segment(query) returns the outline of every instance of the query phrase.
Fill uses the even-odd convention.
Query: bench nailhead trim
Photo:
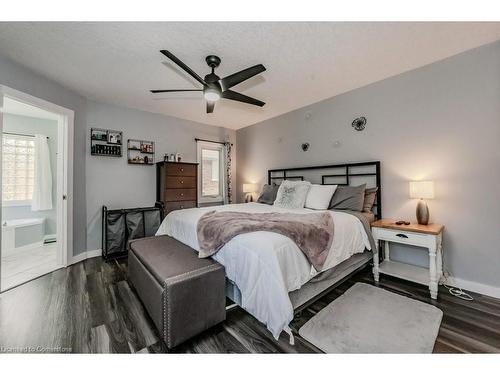
[[[167,287],[174,285],[191,278],[195,276],[199,276],[214,270],[223,269],[223,267],[219,264],[214,263],[199,269],[187,272],[183,274],[175,276],[165,279],[163,285],[164,289],[163,294],[163,336],[167,343],[167,346],[172,346],[171,338],[170,334],[171,332],[171,308],[169,303],[168,305],[169,293],[169,288]]]

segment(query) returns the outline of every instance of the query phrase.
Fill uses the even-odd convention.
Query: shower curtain
[[[47,137],[43,135],[37,134],[35,136],[35,159],[34,182],[34,187],[32,201],[32,211],[48,210],[52,209],[52,175],[50,163],[50,154]]]

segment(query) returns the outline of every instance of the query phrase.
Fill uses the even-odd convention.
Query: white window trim
[[[225,169],[226,163],[225,148],[224,144],[220,144],[212,142],[197,141],[197,149],[198,171],[198,202],[201,204],[218,203],[222,203],[226,202],[227,189],[226,182],[226,176]],[[202,194],[202,158],[201,160],[202,153],[202,149],[207,149],[219,151],[221,152],[222,156],[220,159],[219,171],[221,175],[219,181],[221,188],[221,194],[216,197],[203,197]]]
[[[8,201],[2,201],[2,206],[5,207],[12,207],[31,206],[32,204],[32,200],[12,200]]]

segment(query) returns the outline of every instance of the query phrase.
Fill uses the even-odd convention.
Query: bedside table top
[[[399,220],[389,219],[382,219],[371,223],[371,226],[374,227],[404,231],[414,232],[428,234],[437,235],[441,233],[444,229],[444,225],[432,223],[427,225],[424,225],[413,223],[409,225],[396,225],[395,222]]]

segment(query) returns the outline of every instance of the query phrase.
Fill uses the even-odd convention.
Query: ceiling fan
[[[215,102],[222,98],[237,101],[262,107],[266,104],[259,100],[231,90],[230,88],[266,70],[262,64],[259,64],[230,75],[221,79],[214,71],[220,64],[221,60],[218,56],[212,55],[207,56],[205,60],[212,71],[203,79],[195,72],[169,51],[165,50],[159,51],[167,57],[203,85],[203,89],[178,89],[156,90],[149,90],[153,93],[179,92],[198,91],[203,93],[207,103],[206,109],[207,113],[213,113]]]

